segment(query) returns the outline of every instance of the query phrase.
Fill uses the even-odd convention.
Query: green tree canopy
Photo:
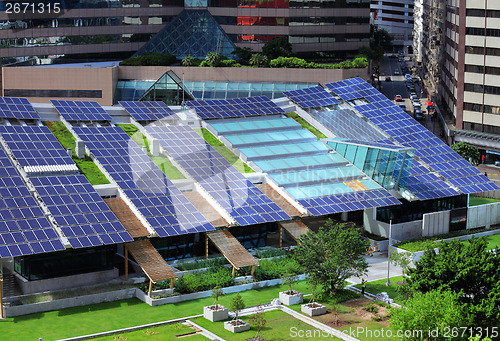
[[[466,340],[469,335],[465,335],[461,338],[463,330],[459,327],[468,326],[470,322],[464,305],[459,302],[459,294],[451,291],[447,291],[433,290],[426,293],[417,292],[413,297],[405,301],[405,308],[390,308],[390,326],[393,331],[393,335],[396,335],[398,331],[410,331],[402,336],[402,340],[408,341],[433,340]],[[460,335],[452,335],[452,330],[458,331]],[[449,338],[444,337],[447,331],[450,336]]]
[[[252,51],[250,48],[246,47],[242,48],[240,47],[236,47],[234,51],[230,54],[234,54],[237,58],[238,62],[239,63],[243,65],[248,65],[252,56]]]
[[[475,146],[473,146],[466,142],[459,142],[452,145],[451,148],[461,156],[468,161],[471,159],[472,160],[472,164],[478,164],[480,158],[480,154],[478,150]]]
[[[279,57],[286,57],[291,56],[292,52],[292,46],[288,40],[288,36],[282,36],[273,39],[270,41],[266,42],[262,48],[262,53],[267,56],[269,60],[275,59]]]
[[[174,64],[177,60],[175,56],[167,53],[163,53],[149,52],[142,55],[130,58],[120,62],[120,66],[168,66]]]
[[[334,223],[329,218],[324,227],[321,227],[317,233],[310,231],[299,239],[298,243],[299,247],[294,250],[293,257],[300,265],[304,267],[305,271],[310,277],[321,285],[325,291],[330,293],[333,297],[336,290],[342,288],[346,279],[352,276],[359,276],[366,274],[368,266],[364,256],[369,245],[368,241],[364,240],[361,235],[359,229],[342,224]]]
[[[268,58],[264,55],[259,53],[256,53],[251,56],[249,63],[253,66],[268,66],[269,62]]]
[[[473,318],[474,325],[489,326],[495,326],[500,320],[500,267],[500,254],[487,251],[487,241],[483,238],[474,238],[464,242],[457,240],[438,243],[439,254],[432,249],[426,251],[420,260],[416,263],[414,268],[408,270],[408,285],[414,291],[424,293],[435,290],[449,290],[459,295],[459,302],[464,304]]]

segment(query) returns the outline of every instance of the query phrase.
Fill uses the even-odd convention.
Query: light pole
[[[388,251],[388,258],[387,273],[387,277],[386,286],[390,286],[391,284],[389,277],[390,277],[390,266],[391,248],[392,242],[391,238],[392,234],[392,218],[390,221],[389,232]]]

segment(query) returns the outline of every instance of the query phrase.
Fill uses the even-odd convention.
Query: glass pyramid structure
[[[139,101],[162,101],[168,105],[181,105],[183,101],[192,100],[195,98],[184,85],[182,81],[172,70],[168,71],[161,77],[140,97]]]
[[[181,59],[188,55],[195,58],[204,58],[210,52],[218,52],[219,55],[230,57],[235,48],[235,46],[227,35],[213,17],[207,10],[184,10],[159,32],[135,54],[137,56],[149,52],[170,53]]]

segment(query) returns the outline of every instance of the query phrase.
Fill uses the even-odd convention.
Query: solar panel
[[[81,139],[85,141],[87,145],[100,162],[155,230],[160,237],[164,237],[213,230],[213,227],[205,218],[174,185],[138,145],[119,127],[74,127],[75,131]]]
[[[68,170],[79,171],[73,161],[68,155],[56,138],[46,126],[0,126],[0,133],[8,145],[14,156],[22,167],[39,166],[48,166],[65,165],[64,170]]]
[[[241,225],[247,225],[291,219],[288,215],[249,181],[212,147],[201,138],[192,128],[184,126],[154,127],[149,125],[146,129],[154,138],[159,139],[162,146],[221,206]]]
[[[474,167],[462,158],[443,142],[374,88],[360,78],[346,80],[325,85],[342,98],[346,100],[357,98],[364,98],[366,102],[355,107],[358,111],[382,129],[398,143],[404,146],[417,149],[416,156],[433,170],[438,173],[462,192],[468,194],[499,189],[496,185]],[[448,189],[441,188],[442,184],[432,181],[438,187],[435,192],[430,185],[426,186],[420,181],[422,177],[418,178],[412,177],[409,183],[411,188],[418,191],[418,198],[429,196],[438,197],[439,193],[454,193],[448,185]],[[431,194],[423,194],[425,187]]]
[[[79,248],[121,243],[133,241],[133,239],[85,177],[84,175],[53,176],[33,177],[31,181],[57,223],[73,248]]]
[[[386,138],[383,133],[380,132],[374,127],[360,117],[355,114],[352,110],[339,106],[335,109],[329,109],[318,111],[314,111],[310,113],[312,117],[322,124],[338,137],[362,141],[378,141]]]
[[[140,121],[154,121],[159,120],[163,118],[176,119],[180,119],[164,102],[158,101],[143,101],[139,102],[135,101],[119,101],[119,103],[135,120]]]
[[[376,190],[363,191],[359,191],[334,195],[303,199],[299,200],[302,205],[307,208],[309,212],[315,216],[325,215],[328,214],[361,210],[368,208],[396,205],[400,205],[400,202],[384,189],[374,189]]]
[[[24,182],[15,169],[4,150],[0,146],[0,254],[0,258],[4,258],[20,256],[55,251],[64,250],[65,248],[62,242],[34,198],[30,193]]]
[[[212,119],[238,117],[258,116],[263,115],[282,114],[285,112],[268,98],[265,96],[255,96],[257,97],[239,98],[222,100],[201,100],[187,101],[186,103],[187,107],[195,111],[198,116],[203,119]]]
[[[6,118],[29,119],[40,119],[40,117],[26,98],[4,97],[0,97],[0,118]]]
[[[313,87],[283,92],[283,94],[302,108],[304,109],[316,107],[321,107],[341,103],[339,101],[323,88],[320,86],[315,86]]]
[[[71,121],[111,121],[111,117],[97,102],[93,101],[80,101],[58,100],[51,100],[51,102],[64,119]]]

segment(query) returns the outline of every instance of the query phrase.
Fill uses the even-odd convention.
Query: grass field
[[[92,185],[109,184],[109,182],[102,172],[98,168],[90,157],[86,156],[82,159],[76,158],[75,147],[75,138],[65,126],[62,122],[51,122],[47,121],[43,123],[50,129],[57,139],[65,149],[70,148],[72,149],[72,158],[83,175],[84,174]]]
[[[286,313],[279,310],[276,310],[263,313],[267,323],[261,330],[261,337],[267,340],[277,341],[294,340],[292,339],[303,340],[341,340],[333,336],[322,335],[318,329],[316,332],[316,337],[307,337],[306,331],[309,330],[312,336],[316,329],[310,325],[303,322]],[[251,325],[251,330],[235,334],[224,329],[223,322],[211,322],[202,317],[191,319],[195,323],[228,341],[242,341],[256,336],[257,329]],[[250,316],[243,316],[242,320],[249,322]],[[303,331],[304,336],[299,337],[298,330]],[[297,329],[292,329],[294,327]]]
[[[489,204],[493,203],[500,202],[500,200],[496,199],[486,198],[471,196],[470,195],[469,202],[469,206],[476,206],[485,204]]]
[[[215,137],[212,133],[205,129],[195,129],[196,132],[220,154],[237,169],[240,173],[251,173],[255,171],[245,163],[221,142]]]
[[[204,306],[213,304],[213,298],[205,298],[190,301],[154,307],[149,306],[137,299],[132,299],[103,303],[81,307],[77,307],[42,313],[33,314],[0,320],[0,341],[32,341],[41,338],[45,341],[55,340],[91,334],[158,322],[201,314]],[[279,291],[285,290],[286,285],[263,288],[256,290],[251,290],[240,293],[247,306],[268,303],[278,296]],[[294,289],[298,290],[303,293],[311,293],[305,281],[301,281],[294,284]],[[220,298],[220,304],[227,306],[236,294],[230,294]]]
[[[494,235],[485,237],[486,238],[488,243],[487,246],[487,247],[489,250],[497,248],[500,248],[500,234],[498,234]]]
[[[153,156],[149,155],[152,160],[163,172],[168,178],[173,180],[178,179],[185,179],[184,175],[177,169],[167,157],[163,156]],[[135,125],[131,124],[116,124],[119,126],[141,147],[145,146],[149,154],[149,143],[147,139],[138,129]]]
[[[155,341],[174,340],[180,337],[185,341],[195,341],[208,340],[204,336],[195,334],[191,335],[188,334],[195,331],[191,328],[180,323],[171,324],[148,328],[132,332],[117,335],[113,335],[94,339],[92,340],[107,341],[147,341]]]
[[[403,276],[395,276],[390,278],[391,286],[386,286],[386,279],[383,279],[375,281],[367,282],[365,291],[374,295],[383,292],[387,292],[390,298],[394,299],[395,303],[401,303],[400,299],[400,295],[396,291],[396,289],[399,285],[395,283],[403,280]],[[361,289],[361,284],[358,284],[354,287]]]
[[[309,130],[312,133],[319,139],[320,138],[326,138],[326,136],[317,129],[310,124],[304,119],[297,114],[293,112],[291,113],[287,113],[286,116],[292,118],[302,126],[302,128]]]

